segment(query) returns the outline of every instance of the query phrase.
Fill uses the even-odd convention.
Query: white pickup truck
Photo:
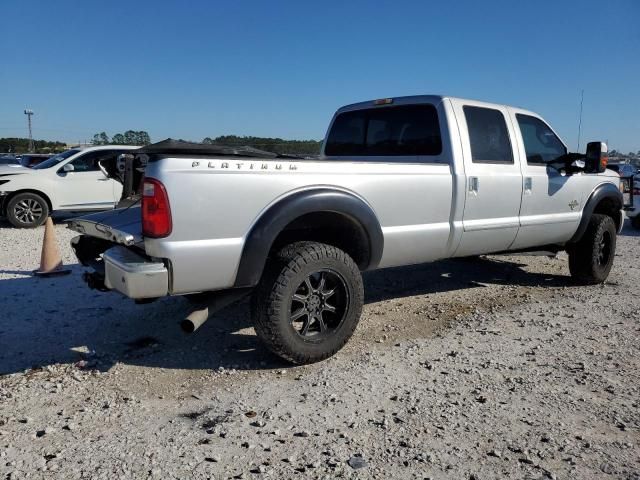
[[[347,343],[359,320],[363,303],[361,271],[497,252],[568,252],[570,273],[580,283],[604,282],[610,271],[615,256],[616,236],[623,223],[623,202],[618,174],[606,170],[606,144],[592,141],[583,155],[568,153],[566,145],[539,115],[519,108],[442,96],[417,96],[381,99],[341,107],[332,119],[319,159],[285,158],[264,152],[167,141],[139,149],[129,161],[129,171],[139,174],[128,185],[137,185],[141,174],[141,205],[132,202],[125,208],[72,221],[69,227],[83,234],[71,242],[80,261],[93,269],[84,276],[93,288],[118,291],[133,299],[143,299],[208,292],[209,309],[203,308],[204,315],[191,316],[185,327],[195,330],[214,307],[251,292],[255,331],[273,352],[294,363],[314,362],[329,357]],[[126,168],[105,167],[119,176]]]

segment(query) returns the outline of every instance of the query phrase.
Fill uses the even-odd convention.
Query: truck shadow
[[[26,272],[13,272],[17,278],[0,280],[1,299],[4,305],[0,325],[0,374],[7,374],[54,364],[74,363],[84,359],[79,365],[106,371],[117,363],[159,368],[180,369],[239,369],[252,370],[286,368],[290,366],[269,353],[256,336],[251,325],[248,299],[214,314],[195,334],[186,337],[179,329],[178,324],[190,310],[191,304],[182,298],[165,298],[151,304],[139,305],[114,293],[104,294],[89,290],[81,280],[82,266],[72,265],[72,274],[64,277],[44,279],[32,277]],[[459,259],[414,266],[368,272],[365,276],[366,303],[371,304],[389,299],[454,291],[472,288],[481,289],[487,285],[565,286],[571,284],[568,276],[527,272],[520,263],[482,257],[474,260]]]

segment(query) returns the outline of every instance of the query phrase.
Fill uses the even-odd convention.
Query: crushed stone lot
[[[104,294],[86,288],[68,242],[75,234],[59,222],[55,228],[65,263],[71,265],[72,275],[43,279],[29,274],[38,266],[43,230],[18,230],[0,223],[0,478],[112,479],[117,478],[257,478],[542,479],[640,479],[640,233],[627,224],[618,240],[618,252],[609,282],[599,286],[575,286],[569,279],[566,257],[483,257],[372,272],[365,275],[366,307],[353,339],[333,359],[309,366],[292,367],[271,355],[260,345],[250,325],[247,300],[218,313],[195,334],[184,337],[177,324],[189,311],[189,303],[179,297],[140,306],[114,293]]]

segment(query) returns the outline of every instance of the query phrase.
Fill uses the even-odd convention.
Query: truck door
[[[465,256],[507,250],[515,240],[519,227],[519,215],[522,193],[522,176],[518,154],[514,148],[515,142],[513,127],[509,121],[506,107],[464,101],[455,103],[454,109],[460,130],[466,181],[462,239],[454,256]]]
[[[559,165],[553,166],[549,164],[568,152],[566,147],[551,128],[540,118],[529,113],[510,108],[523,165],[524,187],[520,217],[521,226],[512,249],[565,242],[569,240],[578,227],[585,195],[584,181],[585,175],[581,173],[567,175],[559,170]]]

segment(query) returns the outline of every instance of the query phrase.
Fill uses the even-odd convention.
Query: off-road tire
[[[632,227],[636,229],[640,229],[640,214],[639,214],[634,217],[631,218],[631,223]]]
[[[285,247],[269,259],[262,278],[252,297],[252,315],[256,332],[259,337],[273,353],[294,364],[308,364],[323,360],[335,354],[345,345],[357,327],[362,311],[364,292],[361,274],[358,267],[350,256],[336,247],[316,242],[297,242]],[[306,338],[294,328],[292,311],[294,303],[300,301],[292,299],[300,287],[304,288],[305,279],[322,272],[332,275],[341,280],[340,287],[344,291],[344,295],[338,295],[336,299],[342,297],[347,299],[343,304],[341,319],[333,330],[325,327],[327,336],[315,341]],[[326,325],[321,311],[319,323]],[[311,317],[306,321],[311,323]]]
[[[36,193],[27,192],[20,193],[12,197],[9,201],[6,208],[6,218],[15,228],[35,228],[43,224],[49,215],[49,208],[45,199]],[[33,210],[34,215],[25,214],[25,206],[33,206],[38,210]],[[37,216],[34,212],[38,212]]]
[[[593,214],[586,230],[580,241],[568,248],[570,273],[575,281],[582,284],[594,284],[603,283],[608,277],[614,261],[616,244],[616,226],[611,217],[601,214]]]

